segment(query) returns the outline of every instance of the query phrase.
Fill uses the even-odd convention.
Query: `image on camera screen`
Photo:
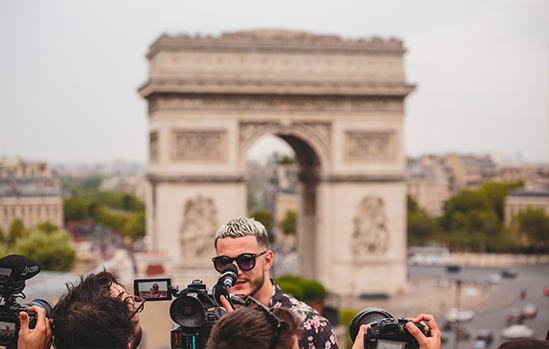
[[[0,338],[14,338],[16,326],[15,323],[10,322],[0,321]]]
[[[147,300],[162,300],[171,299],[169,292],[169,284],[167,280],[149,280],[145,281],[137,281],[138,294],[137,295]]]
[[[389,340],[379,339],[377,341],[377,349],[404,349],[406,345],[406,342],[393,341]]]

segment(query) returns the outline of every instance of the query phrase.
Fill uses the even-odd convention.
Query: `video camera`
[[[177,297],[170,307],[170,317],[175,323],[171,330],[171,348],[178,349],[197,349],[204,348],[209,337],[212,329],[218,319],[226,313],[221,307],[220,295],[224,295],[231,303],[245,304],[243,300],[229,293],[229,288],[233,286],[236,282],[238,271],[235,265],[227,264],[216,285],[210,291],[201,279],[194,279],[185,289],[179,291],[178,286],[171,284],[171,278],[139,279],[134,279],[134,294],[148,301],[172,300],[172,296]]]
[[[354,317],[349,328],[349,333],[352,340],[354,342],[361,325],[371,324],[370,325],[364,335],[364,345],[365,349],[419,349],[419,344],[415,338],[409,332],[406,327],[406,323],[410,321],[405,318],[400,318],[397,320],[389,313],[379,308],[370,307],[362,310]],[[430,332],[428,328],[420,323],[413,323],[429,338]]]
[[[19,313],[23,311],[27,312],[29,316],[29,328],[35,328],[37,319],[37,313],[26,310],[30,307],[35,305],[43,308],[46,312],[46,317],[51,318],[53,310],[53,306],[51,302],[45,299],[36,299],[29,303],[20,305],[15,299],[20,298],[25,299],[26,297],[23,292],[25,286],[25,280],[32,278],[41,271],[39,263],[29,257],[13,254],[0,259],[0,344],[9,348],[16,348],[20,326]]]

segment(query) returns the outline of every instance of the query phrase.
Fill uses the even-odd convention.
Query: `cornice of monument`
[[[320,180],[330,182],[373,182],[377,183],[388,182],[404,182],[406,178],[405,179],[405,174],[378,174],[374,175],[362,174],[347,174],[343,175],[333,174],[320,175]]]
[[[343,39],[335,35],[320,35],[304,32],[281,30],[272,30],[264,29],[262,30],[243,31],[231,33],[224,33],[217,37],[205,36],[191,36],[184,34],[172,36],[164,34],[151,46],[147,56],[150,60],[158,51],[197,51],[214,52],[219,51],[228,52],[266,52],[305,53],[309,54],[314,53],[325,54],[329,53],[346,54],[366,53],[373,54],[377,53],[387,55],[393,54],[399,56],[405,52],[402,41],[394,38],[386,40],[376,37],[369,39]]]
[[[161,174],[147,173],[146,177],[150,182],[155,183],[160,183],[164,182],[173,183],[230,183],[234,182],[238,183],[245,182],[245,178],[244,175],[181,175]]]
[[[244,94],[277,94],[284,95],[288,94],[307,95],[363,95],[405,96],[414,91],[416,86],[400,82],[347,81],[311,81],[301,80],[297,81],[267,80],[249,80],[235,79],[231,80],[195,78],[187,79],[151,79],[138,90],[141,96],[146,98],[155,93],[221,93]]]

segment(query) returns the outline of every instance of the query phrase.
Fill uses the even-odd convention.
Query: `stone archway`
[[[300,164],[301,198],[299,226],[302,275],[322,281],[332,292],[355,295],[365,292],[394,292],[405,287],[405,159],[402,147],[402,133],[405,96],[415,89],[404,80],[402,41],[393,40],[348,41],[335,37],[296,32],[261,30],[227,34],[214,38],[163,35],[151,47],[147,56],[150,62],[149,79],[139,92],[149,102],[150,156],[148,175],[151,190],[147,202],[147,231],[152,249],[166,251],[171,262],[168,272],[181,278],[183,283],[200,276],[209,285],[217,279],[210,260],[213,255],[213,235],[218,226],[229,219],[246,214],[245,155],[251,144],[267,133],[278,135],[293,147]]]

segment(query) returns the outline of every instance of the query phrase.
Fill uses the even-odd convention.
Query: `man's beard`
[[[249,295],[253,297],[254,297],[257,292],[263,287],[265,280],[265,272],[263,267],[263,271],[260,277],[257,278],[249,281],[250,283],[250,287],[251,291]],[[258,266],[256,265],[256,267],[260,267]]]
[[[132,345],[132,349],[136,349],[139,345],[141,341],[142,337],[142,329],[140,325],[138,323],[138,328],[136,332],[134,334]]]

